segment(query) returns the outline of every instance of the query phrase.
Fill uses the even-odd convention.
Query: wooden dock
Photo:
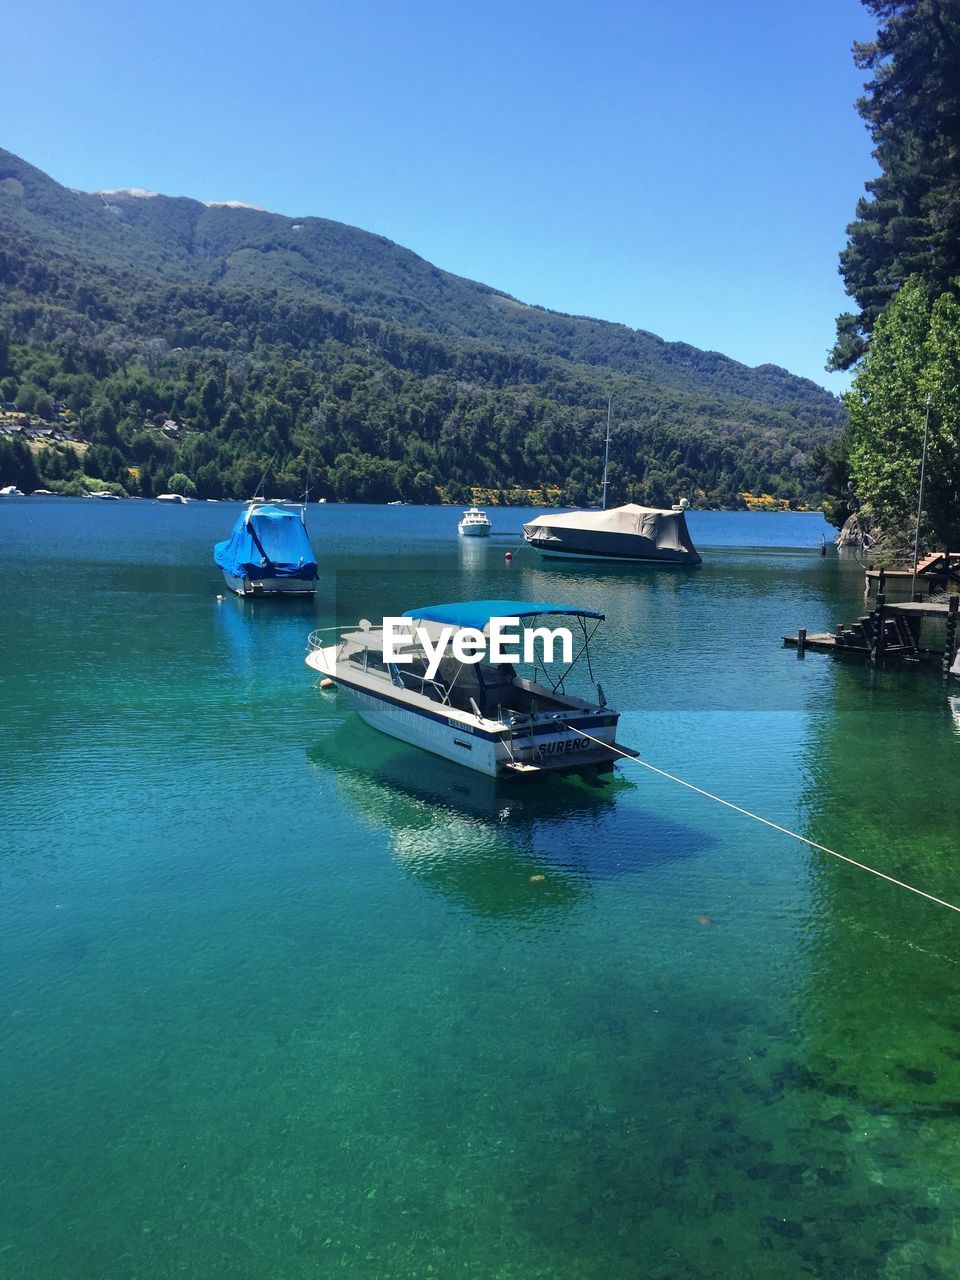
[[[960,592],[960,551],[942,551],[929,554],[918,561],[916,569],[916,585],[919,590],[926,589],[928,595],[943,591]],[[909,588],[913,582],[914,574],[912,569],[867,569],[866,574],[866,591],[869,596],[873,588],[879,593],[884,592],[886,582]]]
[[[850,625],[837,627],[833,633],[809,633],[802,627],[795,636],[783,636],[785,646],[796,648],[800,657],[808,649],[846,657],[865,659],[878,666],[888,661],[925,662],[938,661],[944,673],[948,672],[957,654],[957,627],[960,610],[960,595],[952,594],[947,601],[919,601],[889,604],[882,592],[877,596],[875,608]],[[926,646],[924,642],[923,625],[925,619],[936,619],[945,623],[944,648]]]

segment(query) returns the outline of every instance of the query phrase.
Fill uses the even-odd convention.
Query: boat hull
[[[355,687],[338,681],[338,687],[351,705],[368,725],[390,736],[472,769],[487,776],[496,777],[502,770],[499,765],[496,744],[472,733],[464,726],[453,726],[410,711],[405,707],[379,698]]]
[[[268,578],[256,580],[236,577],[222,570],[226,585],[232,591],[241,596],[257,597],[272,596],[314,596],[316,589],[316,581],[291,578]]]
[[[687,565],[693,567],[701,563],[700,559],[694,560],[669,557],[662,555],[638,555],[625,553],[602,552],[579,550],[549,550],[532,544],[542,557],[549,559],[616,563]]]
[[[458,526],[461,537],[489,537],[491,530],[489,525],[485,526],[479,525],[466,525],[461,524]]]
[[[524,541],[546,558],[603,561],[617,563],[645,563],[695,567],[703,562],[696,552],[658,548],[652,540],[639,535],[595,533],[585,530],[570,530],[559,527],[539,527],[532,534],[524,531]]]

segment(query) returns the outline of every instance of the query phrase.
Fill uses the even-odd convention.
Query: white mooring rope
[[[593,736],[578,726],[567,724],[568,728],[652,772],[785,835],[904,889],[960,914],[960,906],[954,904],[869,866],[788,829],[665,771],[613,745]]]

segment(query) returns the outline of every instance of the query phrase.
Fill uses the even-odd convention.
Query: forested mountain
[[[622,326],[528,306],[495,289],[451,275],[382,237],[316,217],[290,218],[243,206],[215,205],[147,193],[70,191],[10,153],[0,150],[0,391],[19,411],[45,417],[51,409],[92,443],[81,460],[0,443],[3,482],[37,477],[62,488],[78,460],[87,476],[145,494],[184,476],[203,496],[246,495],[273,453],[276,487],[293,492],[308,476],[316,492],[337,498],[435,500],[438,488],[459,500],[474,484],[495,490],[559,488],[568,502],[593,501],[598,483],[606,397],[614,395],[617,426],[611,451],[613,495],[663,503],[682,492],[702,502],[736,503],[740,490],[769,491],[797,500],[814,496],[807,452],[835,436],[843,417],[839,402],[823,389],[772,365],[751,369],[725,357]]]

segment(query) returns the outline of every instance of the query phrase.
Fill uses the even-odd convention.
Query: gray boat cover
[[[701,559],[690,538],[683,510],[646,508],[635,503],[606,510],[541,516],[523,525],[525,539],[532,545],[546,551],[554,550],[576,555],[698,563]]]

